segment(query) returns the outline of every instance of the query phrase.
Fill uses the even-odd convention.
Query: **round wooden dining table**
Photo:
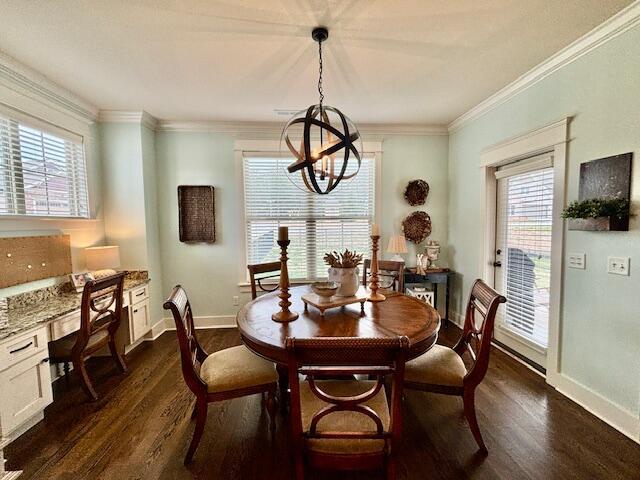
[[[238,328],[243,342],[255,353],[280,365],[288,363],[285,342],[288,337],[303,338],[326,337],[363,337],[370,338],[407,336],[410,343],[408,359],[413,359],[430,349],[436,342],[441,320],[437,310],[428,304],[413,297],[393,292],[389,293],[385,301],[373,303],[365,302],[362,312],[360,303],[327,310],[322,317],[321,312],[310,305],[306,313],[301,296],[312,291],[308,285],[290,288],[291,310],[300,314],[297,319],[287,323],[279,323],[272,320],[272,314],[280,310],[278,291],[257,298],[244,306],[237,315]]]

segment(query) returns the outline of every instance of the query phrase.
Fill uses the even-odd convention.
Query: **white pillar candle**
[[[373,225],[372,223],[372,227],[371,234],[373,236],[379,236],[379,225],[374,223]]]

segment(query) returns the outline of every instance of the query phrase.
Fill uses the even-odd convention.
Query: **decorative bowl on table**
[[[311,284],[311,288],[313,292],[317,294],[323,300],[328,300],[334,295],[335,295],[339,287],[338,283],[330,281],[322,281],[320,282],[315,282]]]

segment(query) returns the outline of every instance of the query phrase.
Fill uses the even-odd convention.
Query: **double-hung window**
[[[52,129],[44,129],[0,113],[0,217],[16,215],[32,216],[89,218],[89,208],[84,151],[82,138]]]
[[[279,248],[276,242],[278,226],[288,226],[291,243],[288,250],[288,268],[290,278],[294,280],[311,280],[327,277],[327,268],[322,259],[326,252],[348,248],[367,255],[370,249],[370,227],[374,220],[375,208],[376,163],[374,155],[365,155],[359,172],[353,179],[340,185],[328,195],[316,195],[301,190],[291,183],[282,170],[282,164],[274,155],[245,153],[243,163],[247,258],[249,265],[279,260]]]

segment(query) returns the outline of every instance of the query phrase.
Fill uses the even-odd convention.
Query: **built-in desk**
[[[78,330],[80,326],[80,314],[81,294],[53,287],[12,297],[8,312],[8,326],[0,329],[0,440],[16,438],[44,417],[44,409],[52,400],[52,369],[48,362],[48,342],[65,336]],[[128,349],[140,342],[152,328],[149,312],[149,280],[146,272],[129,272],[124,282],[124,302],[125,314],[119,332],[119,348]],[[0,479],[2,474],[0,465]]]

